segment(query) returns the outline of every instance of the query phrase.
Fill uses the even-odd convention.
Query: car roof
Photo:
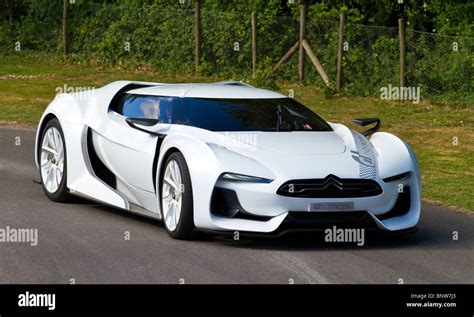
[[[268,99],[287,98],[287,97],[279,93],[263,89],[255,88],[247,84],[239,82],[220,82],[216,83],[198,83],[176,84],[160,84],[147,87],[130,90],[128,93],[147,95],[196,98],[229,99]]]

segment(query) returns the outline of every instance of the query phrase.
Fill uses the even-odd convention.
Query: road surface
[[[368,236],[363,247],[345,243],[327,243],[320,235],[292,235],[277,239],[241,238],[238,242],[227,236],[205,236],[195,241],[180,241],[171,239],[166,233],[161,223],[78,199],[72,203],[60,204],[49,201],[44,194],[40,185],[31,180],[39,178],[34,162],[34,130],[0,127],[0,228],[38,228],[38,246],[32,246],[27,243],[0,242],[0,283],[172,283],[296,283],[474,283],[474,216],[424,203],[418,233],[395,239],[376,234]],[[458,239],[453,239],[456,230]]]

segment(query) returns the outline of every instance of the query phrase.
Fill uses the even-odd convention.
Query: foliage
[[[448,100],[472,104],[473,70],[474,23],[472,17],[474,2],[467,0],[452,2],[441,0],[407,2],[404,6],[393,0],[346,0],[308,1],[307,40],[332,82],[336,76],[339,12],[344,11],[347,15],[345,39],[348,48],[343,57],[344,80],[343,94],[378,96],[380,86],[397,85],[399,81],[399,50],[397,20],[402,16],[407,19],[407,83],[412,86],[420,86],[426,97],[433,98],[443,96]],[[71,37],[71,59],[84,62],[97,61],[106,64],[149,65],[164,71],[194,71],[194,13],[192,0],[117,0],[76,0],[74,4],[69,4],[69,33]],[[200,73],[261,82],[268,86],[274,85],[273,77],[293,81],[298,79],[297,53],[270,77],[268,70],[298,41],[299,33],[299,5],[303,1],[271,0],[235,1],[229,0],[202,0],[202,17],[203,43]],[[0,52],[12,54],[18,40],[23,50],[59,53],[62,49],[62,0],[5,0],[0,3]],[[251,72],[251,36],[250,15],[253,10],[258,13],[258,73],[253,76]],[[306,83],[319,86],[329,92],[308,58],[306,58]],[[413,29],[447,35],[426,35]],[[456,41],[460,49],[454,53],[451,44]]]

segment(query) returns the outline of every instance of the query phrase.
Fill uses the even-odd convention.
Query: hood
[[[216,132],[186,126],[173,126],[171,133],[180,132],[190,135],[209,145],[218,157],[219,166],[223,171],[255,176],[264,177],[269,173],[259,173],[259,169],[270,171],[278,180],[285,181],[291,179],[323,178],[331,174],[341,178],[358,178],[375,179],[377,175],[377,153],[370,141],[359,133],[355,132],[340,124],[331,124],[335,131],[321,132]]]
[[[346,152],[346,146],[343,139],[336,133],[331,131],[325,132],[225,132],[221,133],[228,142],[242,143],[247,145],[252,150],[258,149],[282,154],[309,155],[323,155],[340,154]]]
[[[228,150],[256,161],[264,166],[283,179],[323,178],[330,174],[343,178],[356,178],[375,179],[377,174],[376,152],[371,143],[368,139],[356,132],[339,125],[335,131],[322,132],[223,132],[217,133],[224,137],[219,144]],[[243,166],[235,161],[228,169],[239,171]]]

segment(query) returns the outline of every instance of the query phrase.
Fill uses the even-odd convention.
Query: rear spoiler
[[[376,123],[377,124],[373,127],[365,131],[361,132],[361,134],[367,137],[368,136],[376,132],[380,129],[381,124],[381,120],[378,118],[356,118],[358,119],[353,119],[353,123],[358,126],[365,126]]]

